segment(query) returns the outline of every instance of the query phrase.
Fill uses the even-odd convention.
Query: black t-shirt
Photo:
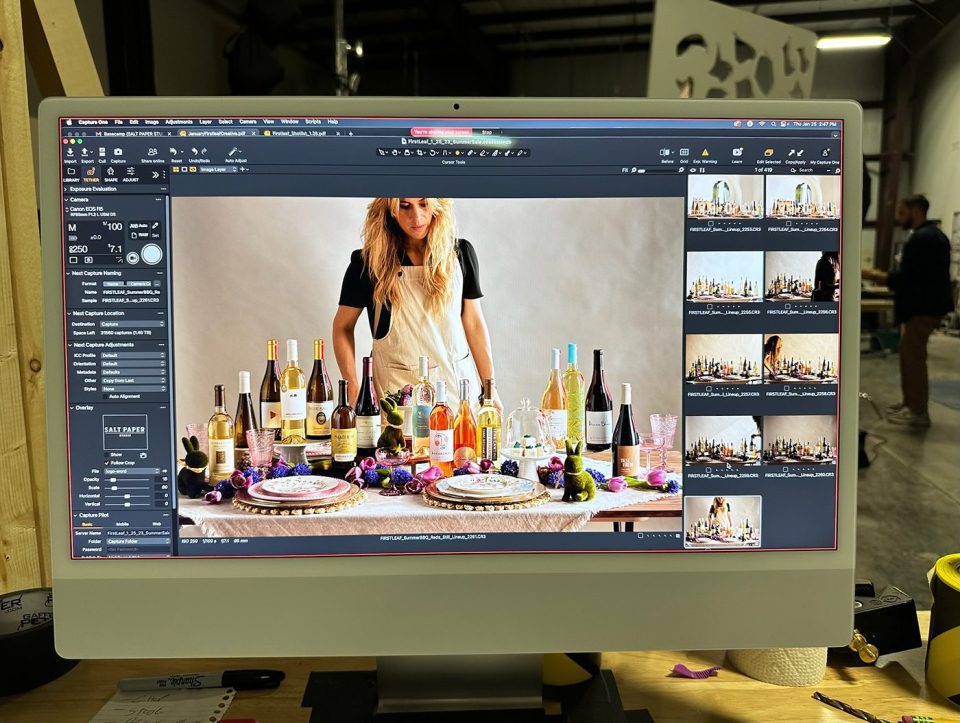
[[[373,296],[374,284],[368,268],[364,264],[359,248],[352,253],[350,263],[343,278],[339,304],[355,308],[366,309],[372,335],[375,307]],[[475,251],[471,243],[464,239],[458,239],[456,249],[463,276],[463,299],[475,299],[483,297],[479,282],[479,265]],[[374,335],[376,339],[384,338],[390,327],[390,313],[389,306],[385,306],[381,312],[378,329]],[[412,262],[404,251],[400,257],[402,266],[413,266]]]
[[[950,259],[950,242],[933,221],[927,221],[915,230],[904,245],[899,266],[888,274],[888,286],[894,293],[895,320],[900,324],[916,316],[928,316],[939,317],[953,310],[953,303],[949,271]]]

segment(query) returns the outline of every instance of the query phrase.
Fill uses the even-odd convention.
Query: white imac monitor
[[[334,98],[46,99],[40,117],[44,294],[53,562],[59,651],[69,657],[432,655],[827,645],[849,640],[854,569],[861,154],[861,109],[851,102]],[[406,466],[378,470],[371,461],[396,401],[403,421],[385,438],[414,451]],[[235,429],[244,425],[307,442],[265,451]],[[480,379],[492,377],[504,413],[498,430],[490,409],[479,409]],[[210,464],[182,477],[188,424]],[[564,473],[565,439],[583,437],[582,473]],[[426,396],[397,394],[420,380],[420,356],[428,357]],[[310,382],[322,345],[329,384]],[[286,368],[288,339],[297,342],[300,376]],[[458,418],[463,408],[483,418],[477,431]],[[568,344],[577,344],[579,374],[568,371]],[[241,371],[250,372],[250,404],[240,397]],[[279,384],[266,354],[278,340]],[[629,383],[634,435],[622,400]],[[226,399],[213,423],[216,384]],[[341,378],[349,403],[338,404]]]

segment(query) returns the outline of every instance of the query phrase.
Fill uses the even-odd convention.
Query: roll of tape
[[[56,652],[54,645],[53,600],[52,591],[48,587],[8,593],[0,596],[0,659],[3,663],[4,673],[0,678],[0,695],[7,695],[32,689],[55,679],[74,667],[80,661],[63,659]]]
[[[928,682],[941,694],[960,706],[960,553],[941,557],[933,568],[930,582],[933,598],[926,663],[926,674]]]

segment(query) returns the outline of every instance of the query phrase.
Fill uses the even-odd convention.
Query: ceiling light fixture
[[[892,37],[889,33],[873,33],[869,34],[836,35],[820,37],[817,41],[817,48],[823,50],[857,49],[882,47],[889,43]]]

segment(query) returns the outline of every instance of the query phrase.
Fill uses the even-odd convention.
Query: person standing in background
[[[862,270],[862,278],[886,285],[893,291],[895,320],[901,328],[900,361],[902,401],[888,408],[887,420],[891,423],[916,427],[929,427],[928,398],[927,346],[930,335],[939,325],[943,316],[953,309],[949,274],[950,242],[935,223],[926,218],[930,202],[922,195],[914,195],[901,201],[898,210],[898,221],[902,228],[913,231],[903,248],[899,264],[887,273],[874,268]]]

